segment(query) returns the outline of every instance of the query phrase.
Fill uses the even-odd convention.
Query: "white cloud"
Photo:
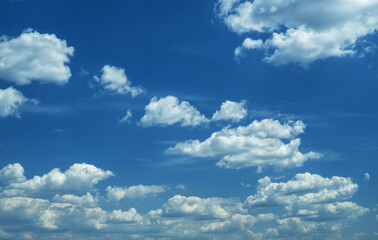
[[[94,185],[100,181],[114,175],[111,171],[106,171],[89,164],[83,163],[77,163],[72,165],[69,169],[62,173],[57,167],[48,173],[41,176],[34,176],[32,179],[21,182],[20,181],[11,183],[4,188],[1,194],[7,196],[31,196],[50,193],[68,193],[83,192],[92,190]],[[6,171],[4,170],[12,167],[8,165],[0,171]],[[18,179],[22,178],[19,174]]]
[[[223,102],[220,108],[220,110],[217,110],[213,115],[211,120],[213,121],[226,120],[231,120],[235,122],[237,122],[246,117],[247,113],[247,111],[245,108],[246,101],[236,102],[230,101],[226,100],[228,101]]]
[[[302,221],[304,220],[313,222],[314,232],[318,226],[316,222],[322,222],[335,220],[340,221],[350,219],[355,219],[369,211],[368,210],[352,202],[339,202],[352,198],[358,189],[358,185],[352,182],[350,178],[334,176],[331,178],[326,178],[316,174],[305,173],[301,174],[297,174],[294,179],[287,182],[272,182],[269,177],[265,177],[259,180],[256,193],[248,197],[245,201],[245,206],[252,209],[279,206],[285,207],[289,215]]]
[[[175,195],[175,196],[169,199],[163,206],[163,212],[165,216],[177,217],[182,216],[191,216],[199,218],[226,218],[230,217],[234,213],[243,213],[246,211],[242,208],[242,204],[232,199],[214,198],[202,198],[194,196],[187,197],[179,195]]]
[[[21,223],[27,223],[29,227],[33,227],[39,229],[44,229],[66,231],[74,231],[110,229],[120,223],[130,223],[143,221],[142,216],[138,214],[134,208],[132,208],[127,211],[118,210],[106,211],[98,207],[94,208],[89,208],[67,203],[53,203],[44,199],[24,197],[14,197],[10,198],[0,198],[0,219],[9,221],[8,225],[16,222]]]
[[[140,94],[144,92],[144,90],[140,87],[132,87],[130,82],[127,78],[125,74],[125,70],[122,68],[117,67],[108,65],[105,65],[101,70],[102,74],[100,78],[94,75],[94,79],[101,84],[103,88],[107,91],[112,92],[119,94],[129,94],[133,97],[135,97]]]
[[[0,117],[4,117],[13,116],[19,117],[20,116],[19,111],[20,106],[29,100],[20,92],[12,87],[10,87],[6,89],[0,89]]]
[[[370,182],[370,174],[369,173],[365,173],[364,176],[364,181],[368,182],[369,180]]]
[[[177,195],[170,198],[159,208],[142,215],[130,205],[125,209],[114,208],[115,204],[105,200],[107,196],[100,196],[101,191],[95,190],[96,195],[86,191],[82,195],[62,194],[65,190],[54,178],[66,179],[70,178],[80,185],[84,184],[89,188],[104,178],[105,171],[91,165],[75,164],[59,175],[53,170],[39,178],[40,186],[48,184],[39,190],[47,192],[50,188],[55,195],[41,194],[39,198],[26,197],[25,191],[18,191],[11,197],[0,194],[0,237],[8,237],[12,239],[20,239],[31,238],[44,240],[51,239],[101,239],[105,237],[111,239],[207,239],[211,236],[219,240],[238,239],[290,239],[307,237],[311,239],[336,239],[343,229],[369,210],[353,202],[343,201],[352,197],[358,186],[348,178],[334,176],[329,178],[310,173],[298,174],[292,180],[285,182],[273,182],[270,178],[266,177],[259,180],[255,194],[247,198],[244,204],[236,198],[185,196]],[[25,179],[22,166],[18,164],[10,164],[0,170],[1,192],[9,190],[8,186],[33,180],[37,183],[37,178]],[[139,186],[129,187],[108,187],[107,191],[120,199],[126,195],[131,198],[155,192],[159,189],[165,192],[166,186]],[[279,131],[275,134],[290,135],[289,131]],[[82,186],[78,188],[70,188],[70,191],[84,190]]]
[[[132,116],[132,112],[129,110],[127,110],[127,112],[125,116],[119,121],[119,124],[126,122],[130,121],[129,120]]]
[[[200,230],[203,232],[226,232],[231,230],[238,231],[252,228],[255,223],[263,221],[270,221],[276,219],[276,215],[269,213],[267,214],[261,214],[255,217],[255,216],[243,214],[235,214],[233,215],[228,219],[224,221],[220,222],[213,222],[209,224],[202,226]]]
[[[341,57],[355,54],[357,41],[370,34],[373,34],[378,28],[378,2],[374,0],[355,1],[351,0],[346,1],[338,0],[303,1],[284,1],[278,0],[266,1],[262,0],[248,1],[241,1],[219,0],[218,5],[219,16],[222,18],[230,30],[239,34],[246,33],[260,33],[271,34],[269,38],[263,43],[261,39],[255,40],[247,38],[242,45],[236,49],[235,53],[237,56],[247,49],[263,49],[266,53],[265,61],[277,65],[287,64],[291,62],[298,63],[304,66],[316,60],[331,57]]]
[[[243,56],[246,50],[260,49],[263,45],[263,41],[261,39],[255,40],[249,39],[251,38],[247,38],[243,41],[242,45],[236,48],[234,54],[237,57]]]
[[[16,164],[9,164],[4,167],[0,170],[0,182],[2,182],[6,184],[7,185],[13,183],[22,182],[26,181],[26,179],[24,175],[24,168],[18,163],[14,163]]]
[[[57,38],[55,34],[41,34],[32,30],[27,30],[18,37],[11,39],[5,36],[0,37],[0,78],[21,85],[29,84],[33,81],[38,81],[42,83],[49,83],[66,84],[71,76],[70,68],[64,64],[69,63],[69,57],[73,55],[74,49],[75,48],[67,46],[66,41]]]
[[[258,181],[257,191],[255,195],[249,196],[246,200],[246,205],[250,207],[261,207],[279,205],[289,205],[303,203],[310,203],[312,204],[321,203],[339,200],[343,200],[351,198],[358,188],[358,185],[352,182],[350,178],[339,177],[335,176],[331,178],[325,178],[316,174],[304,173],[302,174],[297,174],[294,179],[287,182],[272,182],[269,177],[264,177]]]
[[[113,187],[109,186],[106,188],[107,196],[108,200],[115,201],[119,201],[124,198],[134,198],[141,197],[152,194],[156,194],[161,193],[166,191],[167,187],[163,185],[162,186],[154,185],[149,186],[141,185],[135,185],[137,186],[123,187],[116,187],[118,186]]]
[[[177,144],[167,150],[167,153],[176,154],[184,154],[196,157],[221,157],[221,160],[216,165],[227,168],[238,169],[248,167],[258,167],[258,171],[261,171],[263,167],[269,166],[273,166],[277,168],[292,167],[301,167],[306,160],[320,157],[320,153],[311,152],[303,154],[298,150],[300,143],[300,139],[294,137],[304,132],[305,124],[301,121],[292,121],[282,124],[279,121],[270,119],[265,119],[261,121],[254,121],[247,126],[240,126],[236,128],[231,128],[227,127],[218,132],[214,132],[210,137],[202,142],[198,140],[191,140]],[[280,139],[286,139],[290,141],[286,144]]]
[[[99,202],[98,196],[94,196],[90,193],[88,191],[85,195],[79,196],[71,194],[67,194],[61,195],[57,194],[53,197],[53,201],[55,202],[66,203],[70,203],[75,205],[92,206],[90,207],[97,206],[98,204],[98,200]]]
[[[147,127],[158,125],[164,126],[179,123],[183,126],[196,126],[207,123],[210,121],[196,109],[196,108],[185,101],[181,101],[176,97],[172,96],[168,96],[163,98],[158,99],[157,97],[153,97],[150,102],[145,108],[146,111],[144,116],[141,118],[140,123],[142,126]]]

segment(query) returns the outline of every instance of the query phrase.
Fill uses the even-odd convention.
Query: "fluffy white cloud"
[[[90,193],[88,191],[85,195],[79,196],[71,194],[67,194],[61,195],[57,194],[53,197],[53,201],[55,202],[66,203],[70,203],[75,205],[92,206],[90,207],[97,206],[99,201],[99,200],[98,196],[94,196]]]
[[[342,177],[334,176],[330,179],[316,174],[304,173],[302,174],[297,174],[294,179],[287,182],[272,182],[269,177],[265,177],[259,180],[256,193],[248,197],[245,201],[245,206],[249,208],[263,208],[277,206],[285,207],[289,215],[293,216],[295,221],[297,217],[301,221],[305,220],[313,222],[314,233],[319,226],[316,222],[322,222],[335,220],[338,221],[350,219],[354,219],[366,213],[368,209],[362,207],[352,202],[339,202],[343,200],[349,199],[354,195],[358,188],[357,184],[353,183],[351,179]]]
[[[301,174],[297,174],[294,179],[287,182],[272,182],[269,177],[265,177],[259,180],[256,194],[248,197],[245,204],[250,207],[262,207],[278,205],[289,205],[301,203],[305,204],[312,203],[310,204],[329,202],[339,200],[343,200],[351,198],[358,189],[358,185],[352,182],[350,178],[339,177],[335,176],[331,178],[325,178],[316,174],[305,173]]]
[[[226,218],[230,217],[234,213],[242,213],[247,211],[242,208],[242,204],[237,202],[233,199],[213,198],[201,198],[193,196],[188,197],[177,195],[168,200],[163,206],[163,212],[165,216],[177,217],[182,216],[191,216],[199,218]]]
[[[1,182],[7,185],[11,183],[23,182],[27,180],[26,179],[24,175],[24,168],[18,163],[14,163],[16,164],[9,164],[1,169],[0,172],[0,182]]]
[[[230,101],[226,100],[228,101],[223,102],[220,108],[220,110],[217,110],[213,115],[211,120],[213,121],[226,120],[231,120],[235,122],[237,122],[246,117],[247,113],[247,111],[245,108],[246,101],[236,102]]]
[[[21,92],[17,90],[12,87],[10,87],[6,89],[0,89],[0,117],[14,116],[18,117],[20,116],[19,111],[19,107],[24,103],[28,101],[28,100]]]
[[[210,137],[202,142],[198,140],[191,140],[177,144],[167,150],[167,153],[176,154],[185,154],[197,157],[222,157],[217,165],[221,167],[237,169],[248,167],[257,167],[260,172],[264,166],[272,166],[280,168],[301,166],[307,159],[320,157],[320,153],[311,152],[304,154],[299,151],[300,139],[294,137],[304,132],[305,124],[301,121],[292,121],[282,124],[279,121],[270,119],[265,119],[261,121],[254,121],[247,126],[240,126],[236,128],[231,128],[227,127],[218,132],[214,132]],[[281,139],[289,139],[288,144],[284,143]]]
[[[207,224],[201,227],[201,231],[206,232],[226,232],[231,230],[235,230],[238,231],[252,228],[255,223],[259,221],[268,221],[276,219],[276,215],[269,213],[267,214],[261,214],[255,217],[255,216],[243,214],[236,214],[232,215],[232,217],[224,221],[220,222],[213,222],[209,224]]]
[[[355,54],[355,50],[356,42],[367,35],[374,33],[378,28],[378,1],[374,0],[355,1],[351,0],[346,1],[336,0],[304,1],[305,0],[289,1],[274,0],[270,1],[258,0],[253,1],[227,0],[219,0],[218,3],[219,16],[224,20],[229,29],[239,34],[246,33],[261,33],[272,34],[264,43],[261,39],[255,40],[247,38],[241,46],[236,49],[235,53],[237,56],[247,49],[263,49],[266,53],[265,61],[277,65],[286,64],[292,62],[306,65],[316,60],[331,57],[340,57]]]
[[[209,121],[206,117],[199,112],[196,108],[185,101],[180,101],[177,97],[173,96],[168,96],[163,98],[158,99],[157,97],[153,97],[150,102],[145,108],[145,115],[140,119],[140,124],[145,127],[160,125],[164,126],[179,123],[183,126],[197,126],[201,124],[208,123]]]
[[[62,173],[57,167],[48,173],[41,176],[34,176],[32,179],[24,181],[12,182],[3,189],[1,195],[10,196],[21,196],[36,195],[61,192],[69,192],[73,193],[78,192],[82,192],[92,190],[94,185],[103,180],[113,175],[112,171],[106,171],[89,164],[83,163],[77,163],[72,165],[69,169]],[[12,165],[8,165],[0,171],[5,171],[13,166]],[[18,170],[17,175],[18,179],[22,178]],[[14,164],[13,168],[15,168]]]
[[[86,185],[89,189],[97,182],[112,174],[91,165],[75,164],[59,176],[53,170],[39,178],[40,186],[48,184],[52,187],[39,187],[40,191],[53,190],[54,197],[50,194],[41,194],[39,198],[26,196],[25,191],[15,191],[13,196],[0,195],[0,238],[21,239],[29,238],[42,239],[101,239],[105,237],[111,239],[194,239],[205,240],[212,236],[219,240],[238,239],[300,239],[306,237],[313,239],[333,239],[349,224],[369,210],[349,201],[341,201],[352,197],[358,187],[349,178],[339,177],[326,178],[315,174],[305,173],[296,175],[292,181],[274,183],[268,176],[259,180],[255,194],[247,198],[244,203],[235,198],[223,198],[217,197],[203,198],[195,196],[185,196],[177,195],[170,198],[161,207],[144,214],[139,213],[132,206],[125,209],[114,209],[114,203],[105,200],[105,196],[101,196],[98,190],[94,196],[91,192],[84,192],[84,195],[60,194],[68,189],[56,183],[55,178],[75,180],[78,185]],[[109,187],[105,190],[115,198],[134,197],[167,190],[165,186],[139,186],[129,187]],[[0,179],[5,188],[0,188],[0,193],[9,190],[8,186],[33,180],[37,182],[36,177],[29,180],[25,179],[22,166],[18,164],[10,164],[0,170]],[[291,133],[279,130],[277,134],[287,135]],[[69,191],[78,191],[76,187]],[[78,189],[83,190],[82,186]]]
[[[75,48],[67,46],[66,41],[57,38],[55,34],[41,34],[32,30],[27,30],[20,35],[19,37],[11,39],[5,36],[0,37],[0,78],[20,85],[29,84],[33,81],[38,81],[44,83],[49,83],[66,84],[71,76],[70,68],[64,64],[69,63],[69,57],[73,55],[74,49]]]
[[[108,201],[109,200],[114,201],[119,201],[124,198],[134,198],[141,197],[152,194],[156,194],[161,193],[166,191],[167,187],[168,186],[161,185],[163,186],[153,185],[149,186],[141,185],[135,185],[137,186],[123,187],[113,187],[109,186],[106,188]]]
[[[102,74],[101,77],[94,76],[94,79],[101,84],[103,88],[107,91],[112,92],[119,94],[131,94],[132,97],[135,97],[145,91],[142,88],[138,87],[132,87],[130,82],[127,78],[125,74],[125,70],[122,68],[117,67],[108,65],[105,65],[101,70]]]
[[[16,222],[21,223],[26,223],[37,228],[42,229],[70,231],[96,230],[107,229],[111,228],[118,223],[137,222],[143,221],[142,216],[138,214],[134,208],[127,211],[118,210],[106,211],[100,208],[89,208],[67,203],[53,203],[44,199],[24,197],[14,197],[10,198],[0,198],[0,219],[9,221],[5,225],[10,225]]]

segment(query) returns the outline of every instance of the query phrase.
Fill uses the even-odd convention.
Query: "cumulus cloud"
[[[100,208],[89,208],[67,203],[53,203],[44,199],[24,197],[14,197],[10,198],[0,198],[0,219],[7,219],[9,224],[14,224],[14,221],[21,223],[27,223],[31,226],[41,229],[66,231],[85,230],[97,230],[109,228],[109,223],[139,222],[143,220],[133,207],[127,211],[118,210],[106,211]]]
[[[284,182],[273,182],[268,176],[258,181],[256,193],[247,198],[244,203],[235,198],[205,197],[176,195],[168,199],[160,208],[141,213],[131,206],[124,209],[115,208],[112,202],[102,201],[112,195],[115,201],[127,197],[131,198],[165,191],[167,187],[159,186],[107,187],[108,196],[101,196],[101,192],[94,189],[95,193],[87,191],[80,195],[65,193],[66,189],[53,178],[65,179],[68,184],[71,180],[81,187],[68,190],[74,191],[92,188],[95,183],[113,174],[90,165],[81,164],[73,165],[59,176],[53,170],[41,177],[28,180],[24,177],[24,170],[20,164],[9,164],[0,170],[0,237],[16,239],[34,238],[39,239],[101,239],[105,238],[116,239],[208,239],[210,235],[220,240],[237,239],[300,239],[305,236],[312,239],[333,239],[349,224],[369,210],[347,200],[353,196],[358,186],[349,178],[333,176],[329,178],[310,173],[298,174],[291,180]],[[51,191],[56,195],[42,194],[36,197],[37,191],[27,196],[26,191],[15,191],[12,196],[3,193],[9,190],[8,186],[27,182],[33,180],[46,187],[39,187],[40,191]],[[289,134],[279,130],[280,134]]]
[[[149,186],[141,185],[142,184],[134,186],[126,187],[116,187],[118,186],[113,187],[109,186],[106,188],[107,196],[108,200],[115,201],[119,201],[124,198],[133,198],[142,197],[148,195],[161,193],[166,191],[167,187],[168,186],[160,185],[162,186],[154,185]]]
[[[301,174],[297,174],[294,179],[287,182],[282,182],[276,183],[271,181],[270,177],[265,177],[259,180],[256,194],[248,197],[245,204],[250,207],[264,207],[278,205],[289,205],[299,203],[309,203],[313,204],[338,200],[343,200],[351,198],[358,188],[358,185],[352,182],[350,178],[339,177],[335,176],[331,178],[325,178],[316,174],[305,173]]]
[[[162,126],[172,125],[178,123],[182,126],[197,126],[201,124],[208,123],[209,121],[206,117],[199,112],[196,108],[185,101],[180,101],[177,97],[173,96],[168,96],[163,98],[158,99],[157,97],[153,97],[150,102],[145,108],[145,115],[141,118],[140,123],[142,126],[147,127],[159,125]]]
[[[282,124],[279,121],[270,119],[266,119],[259,121],[254,121],[247,126],[240,126],[236,128],[227,127],[217,132],[214,132],[210,137],[203,141],[195,140],[191,140],[181,143],[176,144],[174,147],[170,147],[166,152],[172,154],[184,154],[196,157],[222,157],[217,166],[234,169],[238,169],[248,167],[258,167],[258,171],[261,171],[263,167],[269,166],[273,166],[277,168],[292,167],[297,167],[302,166],[305,161],[312,158],[320,158],[320,153],[311,152],[303,154],[298,149],[300,145],[300,138],[295,137],[304,132],[305,124],[301,121],[292,121]],[[290,140],[284,144],[284,140]]]
[[[21,85],[29,84],[33,81],[38,81],[42,83],[53,83],[61,85],[67,83],[71,75],[70,69],[66,64],[70,62],[69,57],[73,56],[74,48],[67,46],[66,41],[57,38],[55,34],[42,34],[36,31],[30,30],[25,30],[19,37],[11,39],[6,36],[0,37],[0,78]]]
[[[191,126],[193,127],[219,121],[229,121],[238,122],[247,116],[246,101],[235,102],[227,100],[221,104],[220,109],[216,111],[210,119],[198,111],[197,108],[186,101],[180,101],[176,96],[166,96],[168,97],[161,98],[153,97],[145,108],[145,114],[140,121],[140,125],[145,127],[156,126],[164,126],[178,124],[182,126]]]
[[[131,83],[128,79],[123,68],[107,65],[105,65],[101,70],[101,76],[99,77],[95,75],[94,78],[97,82],[101,84],[105,91],[111,92],[119,94],[129,94],[133,97],[135,97],[140,94],[144,92],[144,90],[140,87],[135,87],[131,86]]]
[[[0,117],[6,117],[11,116],[20,117],[19,109],[21,105],[28,101],[28,97],[27,99],[21,92],[17,90],[12,87],[10,87],[6,89],[0,89]]]
[[[247,212],[242,208],[242,204],[232,199],[214,198],[202,198],[194,196],[187,197],[179,195],[175,195],[175,196],[169,199],[163,206],[163,212],[165,216],[177,217],[180,216],[191,216],[199,218],[226,218],[230,217],[234,213],[240,213]]]
[[[72,194],[65,194],[63,195],[57,194],[53,197],[53,201],[55,202],[66,203],[70,203],[75,205],[92,206],[90,207],[97,206],[99,201],[99,200],[98,196],[94,196],[90,193],[88,191],[85,195],[79,196]]]
[[[30,196],[44,194],[48,193],[67,192],[73,193],[78,192],[84,192],[93,189],[93,186],[102,180],[114,175],[111,171],[106,171],[89,164],[83,163],[77,163],[72,165],[69,169],[62,173],[57,167],[48,173],[41,176],[35,176],[31,179],[24,181],[20,181],[22,177],[20,173],[22,167],[18,165],[7,165],[0,171],[5,172],[11,168],[17,168],[19,169],[8,174],[8,179],[18,179],[18,181],[13,181],[3,189],[1,195],[10,196]]]
[[[340,202],[349,199],[356,193],[358,186],[349,178],[335,176],[328,178],[316,174],[306,173],[301,174],[297,174],[294,179],[287,182],[272,182],[269,177],[265,177],[259,180],[256,193],[248,197],[245,201],[245,206],[249,208],[263,208],[277,206],[283,206],[289,213],[293,217],[298,217],[302,220],[313,221],[324,221],[350,219],[354,219],[366,213],[368,209],[362,207],[352,202]]]
[[[1,169],[0,172],[0,182],[5,184],[6,185],[13,183],[25,182],[26,180],[25,176],[24,175],[24,168],[18,163],[14,163],[16,164],[9,164]]]
[[[292,62],[305,66],[315,60],[333,57],[341,57],[355,54],[357,42],[364,37],[375,32],[378,28],[378,2],[374,0],[360,1],[323,0],[319,1],[286,1],[274,0],[270,1],[258,0],[253,1],[227,0],[218,0],[218,16],[223,20],[230,30],[239,34],[252,33],[261,33],[270,35],[266,40],[246,38],[242,45],[235,50],[235,55],[239,56],[245,51],[251,49],[263,49],[266,55],[264,60],[275,65],[280,65]]]
[[[235,122],[239,122],[241,119],[245,118],[247,114],[247,110],[245,108],[246,101],[236,102],[230,101],[226,100],[228,101],[223,102],[220,108],[220,110],[217,110],[213,115],[211,120],[213,121],[226,120],[231,120]]]
[[[209,224],[202,226],[200,230],[204,232],[225,232],[235,230],[233,231],[238,231],[252,228],[254,224],[258,222],[269,221],[276,219],[276,215],[269,213],[267,214],[261,214],[257,216],[256,217],[251,215],[245,214],[236,214],[232,215],[232,217],[224,221],[220,222],[213,222]]]

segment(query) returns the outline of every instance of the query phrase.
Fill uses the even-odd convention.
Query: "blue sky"
[[[378,5],[376,0],[356,1],[261,1],[228,0],[210,1],[52,1],[0,1],[0,239],[376,239],[378,219],[377,165],[378,147],[378,94],[377,45]]]

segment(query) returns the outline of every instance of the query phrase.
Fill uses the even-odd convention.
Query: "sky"
[[[2,0],[0,4],[0,239],[173,239],[235,240],[254,239],[378,239],[378,182],[377,178],[378,134],[378,0],[269,0],[170,0],[160,1],[82,0]]]

